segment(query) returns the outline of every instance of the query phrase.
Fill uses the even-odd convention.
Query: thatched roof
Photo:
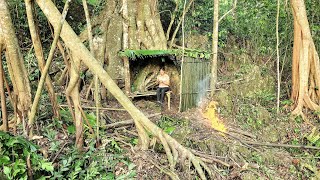
[[[197,59],[204,59],[206,60],[210,59],[211,55],[211,53],[206,51],[190,49],[186,49],[183,51],[182,49],[178,49],[160,50],[131,50],[127,49],[127,50],[119,52],[119,56],[123,57],[123,56],[127,57],[132,60],[134,60],[149,57],[155,57],[172,56],[180,56],[184,55],[185,57],[189,57]]]

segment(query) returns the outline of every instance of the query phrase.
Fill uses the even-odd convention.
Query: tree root
[[[164,132],[163,130],[156,126],[155,126],[151,128],[149,127],[144,127],[147,129],[160,141],[164,148],[170,165],[170,170],[174,170],[175,167],[178,159],[180,156],[180,163],[184,164],[186,159],[188,159],[193,165],[201,179],[207,179],[205,173],[206,172],[208,173],[211,178],[213,174],[207,165],[199,158],[195,156],[192,152],[183,146],[173,138]]]
[[[8,128],[14,128],[15,126],[15,120],[13,119],[9,121],[8,124]],[[0,127],[0,131],[4,131],[5,129],[4,125],[3,123]]]
[[[149,163],[150,162],[162,172],[166,174],[173,180],[178,180],[180,179],[177,174],[170,170],[169,169],[161,168],[160,165],[155,162],[151,160],[153,158],[148,158]]]

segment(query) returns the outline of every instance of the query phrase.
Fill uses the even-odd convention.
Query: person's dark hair
[[[159,69],[165,71],[165,67],[162,67]]]

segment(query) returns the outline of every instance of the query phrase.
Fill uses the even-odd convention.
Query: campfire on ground
[[[208,102],[202,101],[200,104],[200,109],[199,109],[201,113],[203,118],[208,122],[208,126],[209,125],[213,128],[221,132],[226,132],[227,130],[227,128],[225,126],[225,125],[221,119],[219,119],[217,112],[216,113],[218,103],[216,101],[212,101]]]

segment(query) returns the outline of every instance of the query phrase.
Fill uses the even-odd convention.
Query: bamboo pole
[[[276,35],[277,43],[276,41],[277,58],[277,114],[279,113],[280,103],[280,87],[281,89],[280,84],[281,83],[280,76],[280,63],[279,46],[279,22],[280,6],[280,0],[277,0],[277,7],[276,24]]]
[[[182,19],[182,47],[183,45],[182,49],[182,53],[181,68],[181,72],[180,83],[181,81],[180,90],[180,94],[179,109],[180,113],[182,110],[182,98],[183,100],[182,92],[183,88],[182,84],[183,80],[183,74],[184,58],[185,45],[184,28],[184,22],[186,7],[186,0],[184,2],[184,9]],[[170,48],[172,46],[171,44]],[[171,43],[172,45],[172,42]]]
[[[50,66],[53,59],[54,52],[63,26],[68,10],[70,1],[72,0],[67,0],[64,7],[60,21],[60,22],[56,28],[55,33],[54,39],[50,50],[49,55],[42,73],[41,76],[37,89],[34,101],[32,105],[31,112],[30,112],[28,124],[29,128],[29,136],[31,132],[32,134],[32,128],[35,116],[37,109],[38,104],[41,96],[41,92]]]
[[[129,48],[129,32],[128,34],[129,28],[128,23],[129,19],[128,14],[128,4],[127,0],[122,0],[122,12],[123,20],[122,24],[123,30],[123,49],[125,50]],[[124,67],[125,85],[125,91],[127,95],[131,94],[131,84],[130,69],[130,65],[128,57],[123,56]],[[144,32],[144,29],[143,30]]]

